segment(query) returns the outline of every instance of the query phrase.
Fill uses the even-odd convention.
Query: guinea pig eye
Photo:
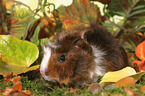
[[[61,55],[59,58],[59,62],[63,62],[66,61],[66,55]]]

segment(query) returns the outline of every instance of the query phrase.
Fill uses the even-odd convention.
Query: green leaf
[[[145,31],[143,27],[139,27],[142,26],[145,22],[144,23],[145,15],[145,0],[112,0],[109,4],[108,2],[107,12],[106,10],[107,14],[106,12],[105,16],[109,16],[111,15],[112,17],[116,15],[123,16],[124,18],[125,19],[121,22],[123,22],[119,30],[115,33],[115,37],[118,38],[122,38],[123,36],[121,35],[124,35],[125,33],[125,35],[131,32],[135,33],[138,32],[142,31],[143,29],[143,33]],[[116,26],[115,23],[114,25]]]
[[[39,65],[37,65],[30,67],[31,64],[37,59],[39,54],[38,47],[34,44],[27,41],[23,41],[16,38],[12,36],[8,35],[0,35],[0,46],[1,60],[2,58],[0,65],[0,74],[4,75],[5,74],[11,72],[9,71],[14,71],[14,74],[17,74],[25,72],[31,70],[33,70],[39,67]]]
[[[35,30],[33,37],[31,42],[37,45],[38,46],[39,45],[39,41],[38,36],[40,30],[40,26],[38,26]]]
[[[145,71],[141,72],[139,72],[135,74],[130,76],[131,77],[133,77],[136,83],[145,73]]]
[[[117,14],[124,16],[128,19],[137,18],[135,19],[140,18],[142,17],[140,16],[145,16],[145,11],[144,13],[145,7],[144,8],[145,1],[143,0],[113,0],[113,2],[112,0],[110,4],[109,2],[107,9],[115,15],[119,15]]]

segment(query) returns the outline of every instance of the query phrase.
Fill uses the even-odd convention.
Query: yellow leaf
[[[130,75],[135,75],[136,73],[136,72],[133,68],[129,67],[125,67],[127,68],[124,68],[121,70],[111,72],[107,72],[102,78],[101,82],[99,83],[101,84],[109,82],[111,83],[112,82],[116,82],[121,79],[125,77],[132,76]]]

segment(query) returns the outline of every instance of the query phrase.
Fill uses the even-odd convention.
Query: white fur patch
[[[102,50],[98,47],[93,46],[95,45],[91,45],[95,58],[96,65],[95,72],[90,72],[90,76],[93,80],[94,82],[97,81],[97,77],[99,76],[103,76],[106,72],[106,69],[102,68],[103,67],[99,65],[103,65],[101,64],[105,63],[104,60],[104,55],[106,54],[105,51]],[[86,41],[87,45],[88,44],[87,40],[84,39],[85,30],[82,34],[81,38],[85,40],[83,41]],[[90,45],[90,44],[89,43],[89,45]]]
[[[97,77],[95,75],[99,76],[103,76],[106,72],[106,69],[102,68],[100,65],[104,63],[105,63],[104,60],[105,51],[102,50],[98,47],[92,46],[92,48],[95,58],[96,56],[95,60],[96,64],[96,68],[94,69],[96,69],[94,73],[95,74],[91,74],[94,75],[90,77],[95,77],[93,76]]]
[[[51,49],[48,47],[44,47],[44,54],[40,67],[40,72],[45,79],[49,81],[49,77],[45,75],[47,74],[45,74],[48,70],[48,68],[49,60],[51,56]]]

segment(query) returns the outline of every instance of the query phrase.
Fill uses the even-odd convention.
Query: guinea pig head
[[[56,42],[50,43],[44,47],[44,56],[41,63],[40,70],[41,73],[44,78],[45,79],[49,81],[56,81],[60,83],[61,84],[76,84],[81,85],[85,83],[91,82],[92,76],[92,74],[91,74],[95,69],[95,64],[91,46],[87,44],[84,40],[80,38],[72,39],[67,38],[67,39],[60,40]]]

